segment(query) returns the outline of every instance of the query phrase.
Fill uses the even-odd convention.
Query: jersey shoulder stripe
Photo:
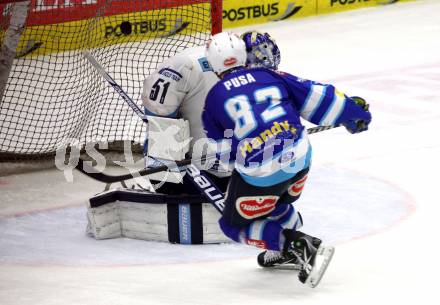
[[[301,116],[308,120],[310,120],[313,116],[319,107],[320,107],[321,103],[325,96],[327,87],[323,85],[322,85],[315,84],[311,85],[309,93],[305,100],[301,110],[300,109]]]
[[[328,108],[327,111],[321,119],[319,123],[319,125],[329,126],[330,125],[334,125],[337,120],[340,116],[342,112],[345,107],[345,101],[346,99],[344,95],[339,94],[335,92],[333,100],[331,104]]]

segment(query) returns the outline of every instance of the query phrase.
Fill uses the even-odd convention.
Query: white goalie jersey
[[[141,98],[147,114],[166,117],[175,118],[179,115],[183,118],[189,121],[190,133],[192,139],[191,146],[199,139],[206,137],[203,128],[201,118],[206,96],[213,85],[218,81],[218,77],[211,69],[205,56],[205,46],[199,46],[197,47],[189,48],[168,59],[160,65],[156,71],[144,80],[143,89]]]

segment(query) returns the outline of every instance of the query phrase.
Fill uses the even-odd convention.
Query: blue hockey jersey
[[[207,96],[203,113],[202,119],[207,136],[219,143],[227,142],[229,146],[228,160],[234,163],[236,169],[248,183],[259,186],[273,185],[293,177],[296,173],[310,165],[312,150],[304,127],[301,122],[300,117],[318,125],[329,125],[340,124],[351,120],[362,119],[369,120],[371,115],[333,86],[299,78],[288,73],[261,68],[248,69],[244,68],[227,75],[210,90]],[[224,155],[220,158],[225,161]]]

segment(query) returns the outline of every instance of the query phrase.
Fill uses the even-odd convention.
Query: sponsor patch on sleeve
[[[208,62],[206,57],[202,57],[204,58],[199,58],[198,61],[201,67],[203,72],[213,71],[211,67]]]

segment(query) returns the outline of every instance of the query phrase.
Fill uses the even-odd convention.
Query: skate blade
[[[291,270],[300,271],[302,268],[302,266],[298,264],[278,264],[280,265],[275,265],[271,267],[264,267],[268,269],[283,270]]]
[[[315,264],[305,282],[309,287],[314,288],[319,284],[333,256],[335,250],[333,246],[320,246],[317,251],[315,259]]]

